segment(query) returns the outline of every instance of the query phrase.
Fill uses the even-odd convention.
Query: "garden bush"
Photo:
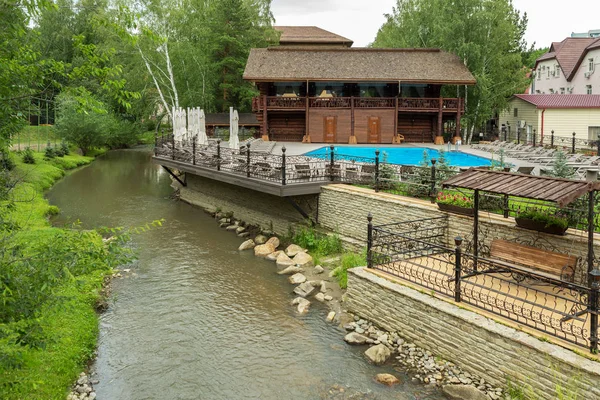
[[[36,162],[33,151],[30,147],[26,147],[22,155],[22,162],[26,164],[35,164]]]

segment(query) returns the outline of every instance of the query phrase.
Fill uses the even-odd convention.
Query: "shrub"
[[[327,255],[341,253],[343,249],[340,237],[336,234],[329,235],[317,232],[313,227],[304,227],[293,234],[291,241],[304,248],[319,255]]]
[[[0,151],[0,169],[10,171],[14,169],[16,165],[12,155],[8,150],[4,150]]]
[[[44,157],[46,159],[52,159],[56,157],[56,154],[53,147],[49,145],[48,145],[45,150]]]
[[[342,254],[341,262],[340,266],[334,270],[334,275],[338,280],[339,285],[343,289],[347,288],[347,271],[352,268],[362,266],[366,266],[366,249],[359,253],[354,253],[350,252]]]
[[[545,211],[534,209],[527,209],[519,213],[517,217],[521,218],[530,219],[537,222],[544,223],[546,228],[549,228],[555,226],[562,229],[566,229],[569,224],[567,219],[559,215],[555,214],[548,214],[547,210]]]
[[[60,147],[63,154],[64,155],[69,155],[70,151],[68,144],[64,141],[62,141]]]
[[[440,191],[437,197],[436,202],[440,204],[446,204],[458,206],[458,207],[471,208],[473,207],[473,199],[465,195],[460,193],[454,192]]]
[[[22,158],[23,163],[28,164],[35,164],[36,160],[35,159],[34,154],[31,148],[30,147],[26,147],[23,153]]]
[[[59,214],[60,212],[60,211],[59,207],[53,205],[49,205],[47,210],[46,212],[46,216],[55,216]]]

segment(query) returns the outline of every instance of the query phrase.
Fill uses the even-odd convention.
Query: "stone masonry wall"
[[[303,217],[286,199],[194,175],[190,174],[187,177],[187,187],[181,187],[180,196],[182,200],[194,205],[213,211],[218,208],[225,212],[233,212],[235,217],[266,230],[272,229],[279,234],[286,234],[290,224],[302,222]],[[313,196],[299,196],[293,198],[312,218],[316,218],[318,195]]]
[[[437,206],[426,201],[382,193],[376,193],[372,190],[344,185],[330,185],[322,188],[319,203],[319,223],[324,227],[349,237],[366,242],[368,213],[372,212],[374,225],[414,220],[442,216],[445,212],[440,211]],[[560,236],[541,233],[517,227],[513,218],[504,219],[502,216],[480,212],[480,238],[489,247],[493,239],[502,239],[520,242],[524,244],[531,243],[536,247],[580,257],[575,278],[577,283],[585,283],[587,270],[586,258],[587,254],[587,233],[569,229],[566,235]],[[448,245],[453,247],[453,239],[460,235],[464,240],[465,245],[472,240],[473,218],[449,213],[448,226]],[[595,254],[600,255],[600,236],[595,234]]]
[[[400,335],[422,348],[431,350],[434,354],[453,362],[464,370],[483,378],[494,386],[505,386],[508,379],[534,391],[542,399],[557,399],[556,384],[566,388],[573,386],[579,389],[579,399],[600,399],[600,363],[587,359],[561,347],[544,341],[447,302],[380,277],[363,268],[349,270],[348,279],[347,302],[348,310],[379,325],[388,331],[398,331]]]

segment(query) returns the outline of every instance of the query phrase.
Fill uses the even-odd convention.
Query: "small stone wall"
[[[349,270],[348,278],[347,303],[348,310],[377,324],[388,331],[398,331],[408,340],[425,349],[431,350],[434,354],[451,361],[466,371],[481,377],[495,386],[505,386],[508,380],[534,392],[541,398],[551,400],[558,398],[556,390],[558,384],[563,390],[578,388],[579,399],[600,399],[600,364],[553,344],[542,341],[528,334],[500,324],[485,317],[429,295],[380,277],[363,268]]]
[[[189,203],[213,211],[218,208],[225,212],[233,212],[234,216],[250,224],[259,226],[264,230],[271,230],[280,234],[286,234],[290,225],[303,221],[303,217],[286,199],[194,175],[187,174],[187,187],[182,187],[180,191],[180,198]],[[294,196],[295,201],[314,219],[317,212],[318,195]]]
[[[374,225],[415,220],[445,215],[436,205],[426,201],[382,193],[376,193],[372,190],[344,185],[323,186],[319,201],[319,223],[324,227],[349,237],[363,241],[366,247],[367,225],[367,215],[371,211]],[[493,239],[505,239],[579,257],[579,261],[575,276],[575,282],[587,283],[587,232],[569,229],[564,236],[546,234],[524,229],[516,226],[513,218],[504,218],[498,215],[480,212],[480,242],[489,247]],[[473,218],[449,213],[448,246],[453,246],[453,237],[461,236],[467,245],[473,239]],[[594,242],[595,254],[600,255],[600,235],[596,234]]]

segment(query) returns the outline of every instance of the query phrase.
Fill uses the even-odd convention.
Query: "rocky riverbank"
[[[221,227],[236,233],[239,237],[247,239],[238,247],[239,252],[253,250],[255,255],[274,262],[280,275],[287,275],[290,284],[295,285],[293,292],[296,297],[290,303],[300,315],[309,312],[312,299],[326,304],[331,309],[326,318],[327,322],[338,323],[348,332],[344,338],[347,343],[353,345],[367,346],[364,355],[369,362],[378,365],[390,363],[396,364],[399,371],[414,373],[413,379],[427,385],[439,386],[449,399],[489,400],[511,399],[504,393],[502,388],[495,388],[483,379],[462,370],[453,363],[441,359],[432,353],[404,340],[401,332],[387,332],[379,328],[369,321],[350,314],[343,310],[343,291],[334,280],[332,272],[328,272],[328,267],[336,268],[335,262],[340,258],[327,259],[329,266],[314,265],[313,257],[306,250],[294,243],[280,249],[281,240],[270,232],[250,233],[251,229],[243,223],[220,213],[214,213]],[[380,383],[391,386],[401,381],[392,374],[379,374],[374,378]]]

